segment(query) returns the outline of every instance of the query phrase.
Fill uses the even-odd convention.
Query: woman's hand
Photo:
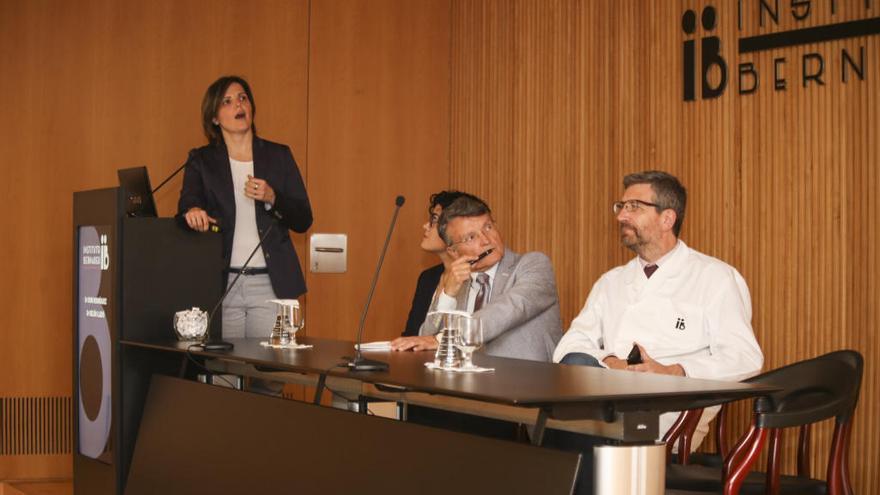
[[[248,179],[245,185],[245,196],[252,199],[274,205],[276,197],[273,189],[265,180],[256,178],[248,174]]]
[[[391,342],[391,347],[393,351],[414,351],[433,350],[438,347],[438,342],[435,336],[411,336],[407,337],[399,337]]]
[[[209,216],[202,208],[196,207],[192,207],[186,212],[185,217],[187,224],[192,229],[201,232],[206,232],[209,228],[211,224],[216,224],[217,220]]]

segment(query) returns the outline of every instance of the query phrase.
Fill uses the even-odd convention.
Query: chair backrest
[[[774,385],[782,390],[754,400],[753,429],[744,436],[730,452],[719,443],[719,454],[725,458],[724,473],[730,473],[733,465],[740,462],[755,428],[772,430],[767,469],[766,493],[778,493],[779,484],[781,431],[787,427],[800,427],[798,454],[798,476],[809,478],[810,428],[812,423],[835,417],[836,422],[826,476],[830,493],[853,494],[847,472],[847,458],[852,416],[858,401],[863,371],[863,359],[859,352],[848,350],[834,352],[779,368],[751,378],[747,382]],[[691,436],[702,410],[696,409],[683,413],[664,439],[671,443]],[[716,432],[720,443],[723,439],[723,408],[716,420]],[[679,463],[688,465],[688,454],[682,455],[682,445],[690,445],[682,442],[679,449]]]
[[[783,390],[756,399],[754,407],[756,426],[763,428],[783,428],[813,423],[835,416],[839,422],[848,422],[858,401],[863,369],[863,358],[858,352],[850,350],[837,351],[782,367],[745,380],[751,383],[761,383],[778,386]]]
[[[781,462],[781,435],[784,427],[801,427],[798,466],[798,476],[808,476],[809,438],[809,424],[835,417],[835,425],[826,474],[826,488],[830,494],[853,494],[847,473],[849,442],[853,414],[859,398],[864,365],[862,356],[856,351],[844,350],[830,353],[783,367],[752,378],[747,381],[778,386],[783,390],[757,399],[754,405],[754,428],[771,431],[766,474],[765,493],[774,494],[779,493]],[[725,472],[730,474],[733,459],[725,460]]]

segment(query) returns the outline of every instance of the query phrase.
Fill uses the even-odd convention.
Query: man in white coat
[[[750,297],[747,285],[736,269],[717,259],[695,251],[678,238],[684,218],[687,193],[676,177],[664,172],[650,171],[624,177],[624,195],[612,205],[619,224],[621,242],[638,255],[633,260],[606,273],[595,283],[582,310],[558,344],[553,356],[554,362],[598,366],[619,370],[666,374],[699,378],[738,381],[756,374],[762,367],[763,355],[752,330]],[[697,448],[708,430],[708,424],[717,412],[718,407],[706,409],[694,436],[692,447]],[[666,413],[660,417],[660,434],[668,430],[677,417],[677,413]],[[628,365],[626,359],[634,345],[639,347],[642,364]]]

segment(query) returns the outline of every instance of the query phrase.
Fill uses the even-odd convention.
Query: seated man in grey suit
[[[438,226],[440,235],[447,245],[451,260],[446,268],[446,275],[434,297],[430,311],[458,309],[471,312],[483,321],[484,343],[483,351],[490,355],[550,362],[555,347],[562,335],[557,292],[552,264],[547,256],[536,251],[521,255],[505,248],[501,235],[485,202],[473,196],[465,196],[456,200],[442,211]],[[428,350],[437,348],[438,318],[427,317],[420,329],[420,337],[400,337],[391,343],[394,350]]]

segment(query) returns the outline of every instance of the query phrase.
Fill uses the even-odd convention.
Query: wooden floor
[[[50,481],[10,481],[0,482],[0,495],[73,495],[73,489],[72,480],[52,480]]]

